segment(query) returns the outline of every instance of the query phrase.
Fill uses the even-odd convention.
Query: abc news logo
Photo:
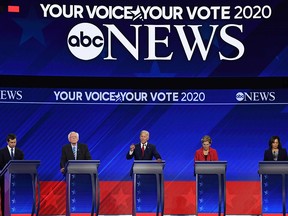
[[[174,51],[170,51],[165,55],[158,55],[156,45],[164,44],[167,48],[169,47],[168,38],[170,35],[170,29],[172,26],[174,34],[177,34],[182,45],[179,49],[183,49],[185,56],[188,61],[191,61],[194,54],[195,46],[199,49],[202,60],[205,62],[211,46],[206,47],[201,45],[205,42],[205,38],[201,35],[200,28],[203,25],[189,25],[190,31],[196,37],[191,37],[186,34],[184,28],[188,25],[154,25],[150,24],[140,25],[130,25],[131,29],[134,29],[133,33],[136,42],[132,43],[126,38],[127,30],[124,35],[114,24],[103,24],[103,26],[107,32],[105,43],[105,49],[107,48],[106,56],[102,58],[105,60],[117,60],[117,57],[112,57],[112,48],[118,49],[112,45],[114,45],[114,40],[118,40],[134,58],[135,60],[139,60],[140,49],[145,48],[147,52],[145,54],[143,60],[171,60],[174,55]],[[90,23],[80,23],[73,27],[68,34],[67,42],[70,52],[77,58],[83,60],[90,60],[95,58],[100,55],[104,47],[104,37],[100,29],[96,26]],[[210,25],[211,29],[219,31],[219,36],[223,42],[231,45],[238,50],[238,54],[235,56],[225,56],[219,49],[218,56],[219,60],[226,60],[233,61],[242,57],[245,49],[244,45],[238,40],[227,33],[228,29],[239,29],[242,33],[242,25],[227,24],[219,27],[219,30],[217,30],[218,25]],[[142,26],[147,33],[146,37],[148,39],[147,43],[143,43],[139,42],[139,37],[141,28]],[[156,35],[156,30],[163,33],[160,29],[165,29],[165,37],[162,35]],[[190,43],[191,38],[194,47],[187,46],[187,43]],[[210,40],[215,38],[214,32],[211,36]],[[132,35],[132,31],[128,30],[128,34]]]
[[[92,24],[88,23],[81,23],[73,27],[69,33],[67,41],[70,52],[76,57],[83,60],[90,60],[95,58],[102,52],[104,45],[104,38],[102,33],[99,28]]]
[[[276,97],[275,96],[275,92],[238,92],[236,95],[236,100],[240,102],[243,101],[250,101],[255,102],[262,101],[266,102],[267,101],[275,101]]]

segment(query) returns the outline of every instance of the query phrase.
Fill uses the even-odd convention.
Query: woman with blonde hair
[[[211,137],[207,135],[206,135],[201,139],[202,147],[195,152],[194,161],[218,161],[218,156],[217,151],[213,148],[211,147],[212,141]]]

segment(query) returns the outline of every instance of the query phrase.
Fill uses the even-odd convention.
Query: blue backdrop
[[[39,169],[40,181],[59,180],[63,178],[60,172],[60,161],[61,147],[68,142],[67,136],[70,131],[74,130],[80,132],[80,142],[88,144],[93,159],[102,161],[99,168],[100,180],[126,180],[130,179],[129,173],[132,163],[125,157],[130,145],[139,141],[139,134],[142,129],[150,130],[150,142],[155,144],[162,157],[166,161],[165,172],[165,180],[193,180],[193,164],[194,152],[201,147],[200,139],[208,133],[213,139],[212,147],[217,149],[220,160],[228,161],[227,180],[259,180],[258,169],[258,162],[263,159],[264,151],[268,146],[268,141],[271,135],[279,135],[282,140],[282,145],[286,148],[288,139],[287,131],[287,90],[283,89],[265,90],[196,90],[130,90],[80,89],[76,90],[64,89],[8,88],[1,90],[0,110],[2,147],[6,145],[5,137],[9,133],[15,133],[18,137],[18,145],[25,153],[25,159],[36,160],[41,160],[41,165]],[[60,92],[65,93],[70,91],[82,96],[82,100],[78,99],[62,101],[55,96]],[[114,95],[133,93],[148,95],[137,102],[135,97],[128,100],[122,97],[116,102]],[[102,97],[102,101],[87,101],[85,96],[93,92],[95,94],[110,94],[110,98]],[[161,95],[175,94],[174,96],[164,100],[160,97],[154,100],[151,95],[156,94]],[[193,95],[198,95],[198,99],[190,97],[189,101],[183,101],[182,95]]]
[[[13,0],[0,2],[0,75],[7,75],[106,77],[256,77],[287,76],[287,27],[288,2],[284,0],[275,0],[233,1],[223,0],[215,2],[211,1],[157,1],[157,5],[142,1],[83,1],[73,0],[58,2],[49,0],[37,1],[31,1]],[[90,34],[100,37],[94,43],[100,47],[83,49],[79,55],[96,52],[94,57],[89,60],[84,60],[75,56],[71,50],[68,42],[75,25],[89,22],[95,31]],[[82,32],[83,43],[89,44],[88,40],[84,41],[85,36],[90,35],[86,27]],[[81,43],[80,30],[73,32],[79,39]],[[184,26],[182,34],[175,26]],[[221,54],[230,60],[220,59]],[[158,58],[153,58],[153,48]],[[229,38],[223,36],[224,29]],[[171,55],[170,59],[159,59]],[[196,16],[191,17],[194,11]],[[76,42],[71,40],[76,47]],[[97,27],[99,32],[95,34]],[[6,6],[17,6],[12,8]],[[201,42],[203,46],[200,51]]]

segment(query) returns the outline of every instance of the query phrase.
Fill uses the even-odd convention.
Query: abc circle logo
[[[82,60],[90,60],[95,58],[102,52],[104,45],[104,38],[102,33],[99,28],[94,25],[90,23],[80,23],[73,27],[70,31],[68,35],[67,42],[70,52],[76,57]]]
[[[239,101],[243,101],[244,99],[244,94],[242,92],[238,92],[236,95],[236,100]]]

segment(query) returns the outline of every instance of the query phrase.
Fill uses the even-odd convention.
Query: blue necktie
[[[14,157],[14,150],[15,149],[11,148],[11,158],[13,161]]]
[[[72,147],[72,149],[74,156],[75,161],[76,159],[76,147]]]

